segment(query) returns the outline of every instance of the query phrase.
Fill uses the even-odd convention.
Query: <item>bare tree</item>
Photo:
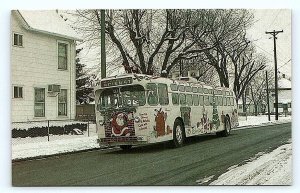
[[[235,93],[236,97],[236,102],[240,98],[251,81],[256,75],[257,73],[261,71],[266,67],[267,59],[265,56],[258,54],[252,54],[253,47],[252,50],[250,47],[250,55],[247,51],[242,55],[241,55],[236,59],[232,60],[234,68],[234,78],[233,89]]]
[[[160,69],[159,73],[163,71],[163,76],[167,76],[175,65],[184,60],[191,60],[199,56],[200,53],[213,47],[213,43],[208,42],[200,46],[197,42],[202,41],[207,37],[205,21],[207,15],[207,10],[140,10],[106,10],[106,34],[110,37],[105,39],[115,48],[114,53],[115,57],[119,57],[121,59],[120,63],[123,65],[127,72],[137,72],[147,74],[154,74],[156,69]],[[100,24],[99,10],[77,10],[76,13],[80,18],[82,26],[78,28],[84,33],[91,45],[99,44]],[[115,53],[118,49],[118,54]],[[83,25],[85,21],[87,24]]]
[[[253,58],[255,51],[245,36],[247,28],[253,23],[253,14],[248,10],[243,9],[215,10],[153,10],[135,9],[133,10],[106,10],[106,15],[105,22],[107,38],[108,56],[114,58],[115,65],[122,65],[128,73],[140,73],[153,75],[154,74],[167,77],[173,69],[178,69],[179,63],[188,64],[194,61],[194,69],[201,69],[202,73],[200,77],[204,78],[206,73],[212,73],[216,72],[221,86],[230,87],[230,74],[234,74],[233,83],[233,87],[238,100],[248,84],[258,71],[263,70],[265,62]],[[93,46],[99,45],[100,33],[100,23],[99,10],[77,10],[76,13],[79,18],[79,29],[85,36],[86,41]],[[188,69],[188,65],[183,66]]]
[[[259,106],[260,108],[260,109],[264,108],[264,110],[266,110],[267,102],[268,104],[267,97],[266,86],[266,82],[268,82],[269,86],[275,85],[274,84],[274,74],[272,70],[270,74],[269,72],[268,80],[266,80],[264,71],[260,71],[255,77],[255,79],[252,79],[250,83],[248,85],[246,89],[248,89],[248,94],[249,95],[245,96],[249,102],[249,104],[253,104],[254,108],[254,112],[257,117],[258,113]]]
[[[241,47],[240,43],[244,40],[245,33],[247,28],[252,24],[253,15],[249,10],[233,9],[229,10],[211,10],[208,17],[207,24],[209,27],[210,36],[209,37],[211,42],[214,42],[215,46],[213,49],[207,50],[204,52],[205,56],[208,60],[209,64],[213,66],[218,74],[221,87],[222,86],[229,87],[230,83],[229,78],[229,69],[231,61],[230,60],[230,55],[235,55],[238,51],[240,56],[244,51],[240,49]],[[205,44],[205,42],[200,42],[200,44]]]

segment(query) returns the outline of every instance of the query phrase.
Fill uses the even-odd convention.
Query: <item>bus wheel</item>
[[[178,119],[176,119],[174,123],[173,132],[173,144],[175,147],[179,147],[183,146],[183,145],[185,138],[184,127],[182,121],[181,121]]]
[[[230,134],[231,128],[231,126],[230,121],[228,117],[226,117],[225,120],[224,130],[220,132],[217,133],[218,136],[226,137]]]
[[[132,147],[132,145],[120,145],[120,148],[125,151],[128,150],[130,150]]]

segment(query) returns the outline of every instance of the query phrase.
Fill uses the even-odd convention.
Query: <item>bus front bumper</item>
[[[97,142],[101,145],[127,145],[144,144],[148,142],[148,140],[147,136],[121,136],[115,137],[116,136],[112,137],[108,137],[97,139]]]

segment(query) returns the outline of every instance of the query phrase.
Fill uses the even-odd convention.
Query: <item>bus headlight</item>
[[[134,118],[134,121],[137,123],[139,123],[141,120],[142,119],[138,116]]]
[[[102,126],[104,125],[104,121],[103,120],[99,120],[99,125]]]

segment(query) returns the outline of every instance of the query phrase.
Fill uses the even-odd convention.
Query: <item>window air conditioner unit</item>
[[[52,85],[48,85],[48,92],[58,92],[59,94],[61,85],[51,84]]]

